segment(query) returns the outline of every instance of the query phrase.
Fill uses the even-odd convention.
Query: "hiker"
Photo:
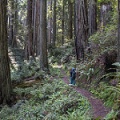
[[[72,68],[70,72],[70,84],[68,85],[75,85],[76,72],[76,69],[74,68]]]

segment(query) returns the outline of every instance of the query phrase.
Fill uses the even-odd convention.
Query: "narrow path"
[[[73,89],[74,89],[79,93],[86,97],[90,103],[92,107],[92,111],[94,119],[98,118],[102,120],[107,114],[110,110],[111,109],[106,108],[103,104],[102,100],[99,99],[94,97],[91,92],[88,91],[84,89],[82,89],[78,87],[73,87]],[[69,77],[68,76],[64,76],[63,79],[66,84],[69,84]],[[67,74],[63,71],[60,72],[64,75],[65,75]]]

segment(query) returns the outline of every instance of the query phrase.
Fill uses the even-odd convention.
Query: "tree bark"
[[[17,6],[17,0],[9,0],[9,13],[8,11],[9,19],[9,26],[8,24],[9,30],[9,37],[8,42],[9,40],[9,45],[13,48],[17,47],[17,37],[16,39],[17,33],[17,19],[18,15]]]
[[[9,40],[8,38],[9,42],[9,45],[12,46],[13,39],[14,33],[14,25],[13,27],[14,23],[14,1],[12,0],[9,1],[10,5],[9,14],[9,20],[10,18],[9,23]]]
[[[32,7],[33,5],[32,10],[32,18],[33,26],[32,24],[33,28],[33,46],[32,44],[33,48],[33,53],[36,53],[36,48],[37,41],[36,37],[37,39],[36,34],[36,17],[37,19],[36,12],[37,14],[36,10],[37,12],[36,5],[37,1],[35,0],[33,0],[33,2]]]
[[[40,55],[40,48],[39,50],[40,46],[40,1],[39,0],[35,1],[37,2],[36,5],[37,12],[36,10],[37,13],[36,14],[37,19],[36,17],[36,35],[37,39],[36,37],[37,40],[36,43],[37,41],[36,46],[36,50],[37,48],[36,54],[37,56]]]
[[[65,1],[63,0],[63,4],[62,15],[62,46],[64,43],[64,31],[65,33],[64,27],[64,25],[65,21],[64,23],[65,19],[64,21],[65,15],[64,16],[65,8]]]
[[[89,34],[90,36],[96,32],[97,30],[97,0],[91,0],[89,4],[89,16],[88,14],[89,20],[88,18],[89,24]]]
[[[28,0],[27,3],[27,35],[26,46],[25,50],[26,48],[25,53],[26,51],[25,58],[28,59],[29,59],[29,56],[33,56],[34,58],[33,45],[33,30],[32,26],[33,28],[32,19],[32,7],[33,1],[32,0]]]
[[[6,25],[7,21],[7,0],[0,0],[0,103],[8,103],[10,101],[11,91],[12,90],[11,87],[10,71],[9,61],[8,56],[8,46],[7,39],[8,41],[7,36],[7,23]]]
[[[48,9],[48,13],[50,13],[48,16],[48,45],[51,45],[52,33],[52,0],[48,1],[48,7],[49,5]]]
[[[46,0],[41,0],[40,3],[40,68],[43,70],[48,70],[48,63],[47,48],[47,29],[46,16],[47,12],[46,14]]]
[[[76,10],[75,12],[76,14],[76,23],[75,27],[76,25],[76,29],[75,32],[76,30],[75,36],[76,34],[75,40],[76,52],[77,60],[84,60],[84,50],[88,45],[88,17],[87,10],[88,12],[87,7],[87,0],[83,0],[79,1],[81,0],[76,0],[76,4],[75,2],[76,8],[75,6]]]
[[[55,48],[56,36],[56,0],[54,0],[53,11],[53,39],[52,43]]]
[[[15,0],[14,3],[15,1],[14,6],[14,18],[13,31],[13,36],[12,47],[15,48],[17,47],[17,30],[19,29],[17,29],[18,15],[17,5],[18,3],[17,2],[19,1]]]
[[[118,56],[117,61],[120,62],[120,0],[118,0],[118,44],[117,42],[118,48]]]
[[[72,20],[73,16],[73,2],[72,2],[69,0],[68,1],[68,39],[72,39],[73,33],[73,28],[72,30],[73,26],[72,28],[73,21],[72,23],[73,18]]]

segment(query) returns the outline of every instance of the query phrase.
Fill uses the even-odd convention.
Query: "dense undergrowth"
[[[93,35],[89,38],[89,48],[85,50],[85,61],[80,62],[76,62],[74,55],[74,53],[69,53],[68,51],[68,56],[73,56],[65,63],[64,63],[66,71],[67,71],[69,75],[69,69],[72,67],[76,67],[77,69],[77,79],[76,77],[77,86],[87,89],[92,92],[95,96],[103,100],[106,106],[111,108],[111,112],[110,113],[106,118],[107,119],[119,119],[118,117],[120,113],[120,76],[119,67],[120,67],[119,63],[115,63],[117,60],[117,35],[117,15],[115,12],[112,18],[110,22],[109,20],[109,24],[101,28]],[[64,58],[67,58],[67,56],[64,56]]]
[[[105,119],[108,120],[116,117],[119,112],[119,96],[120,96],[119,92],[115,92],[116,87],[118,90],[120,86],[111,86],[109,82],[111,80],[107,79],[104,77],[106,73],[104,71],[104,64],[103,66],[99,63],[96,62],[97,58],[104,53],[104,50],[100,50],[101,51],[99,55],[95,56],[96,52],[90,53],[90,54],[86,52],[86,61],[82,62],[76,63],[76,59],[74,54],[74,50],[75,51],[71,45],[69,45],[62,48],[62,47],[55,49],[49,55],[49,61],[50,75],[48,75],[43,71],[40,71],[38,67],[39,65],[39,60],[37,57],[36,60],[24,61],[21,69],[17,68],[12,71],[12,79],[15,81],[23,80],[24,79],[31,76],[35,76],[40,78],[42,79],[39,79],[42,83],[33,86],[28,88],[16,88],[15,87],[14,92],[19,95],[19,99],[21,99],[11,108],[10,108],[6,106],[1,110],[1,119],[5,118],[8,119],[16,119],[24,118],[25,120],[30,119],[35,120],[33,119],[38,119],[55,120],[59,119],[64,120],[72,120],[74,117],[74,120],[78,120],[78,118],[82,120],[92,119],[92,117],[88,114],[89,112],[90,106],[87,100],[80,95],[79,95],[75,92],[68,86],[63,83],[62,80],[63,75],[60,74],[60,69],[58,69],[58,64],[64,64],[63,67],[66,71],[69,76],[69,71],[72,67],[76,67],[77,69],[77,79],[76,77],[77,86],[88,89],[89,90],[97,97],[98,97],[104,101],[106,106],[112,108],[111,112],[107,115]],[[51,79],[55,78],[54,79],[53,81],[49,80],[51,75]],[[94,48],[96,49],[99,51],[99,48]],[[20,103],[20,108],[15,106],[19,106]],[[10,115],[11,116],[6,116],[6,114]],[[101,82],[101,78],[105,78],[102,80]],[[115,47],[111,47],[110,49],[111,49]],[[119,78],[118,76],[117,79]]]
[[[119,63],[115,63],[117,59],[116,55],[117,51],[117,23],[117,17],[116,13],[115,13],[111,21],[108,25],[103,28],[98,30],[94,35],[89,38],[90,46],[90,52],[89,54],[87,50],[86,53],[86,61],[84,61],[84,63],[77,64],[78,74],[77,83],[78,81],[78,86],[83,87],[89,90],[97,97],[103,100],[106,106],[110,107],[112,110],[108,116],[109,120],[111,116],[111,119],[119,119],[118,117],[120,113],[120,76],[119,67],[120,67]]]
[[[114,15],[111,22],[104,28],[98,30],[94,35],[89,38],[90,51],[85,50],[85,62],[76,62],[75,51],[72,45],[68,44],[64,45],[64,47],[54,48],[49,48],[49,63],[50,75],[47,75],[44,71],[40,71],[38,65],[39,67],[39,58],[34,59],[36,60],[25,61],[19,66],[14,69],[12,67],[11,70],[12,80],[20,82],[28,77],[35,76],[35,78],[39,78],[40,83],[35,84],[31,87],[24,88],[17,88],[19,87],[14,88],[14,92],[19,96],[17,103],[11,107],[5,106],[1,109],[0,114],[0,119],[3,120],[37,120],[79,120],[89,120],[93,118],[89,115],[90,105],[84,97],[77,93],[69,86],[64,84],[62,80],[63,75],[60,74],[60,70],[56,66],[59,64],[63,64],[63,67],[69,75],[69,70],[73,67],[77,67],[77,75],[76,80],[77,86],[87,89],[97,97],[103,100],[106,106],[111,107],[111,112],[107,115],[105,119],[108,120],[112,119],[116,119],[119,114],[120,104],[120,73],[116,68],[120,67],[118,63],[115,69],[119,72],[108,72],[111,66],[108,69],[106,66],[106,57],[108,62],[112,60],[110,64],[112,65],[116,59],[115,56],[110,55],[115,53],[112,51],[116,51],[117,35],[116,15]]]
[[[15,93],[20,96],[21,99],[14,105],[11,107],[5,106],[1,109],[0,114],[0,119],[3,120],[47,120],[79,120],[77,119],[82,120],[87,119],[85,120],[90,120],[89,109],[90,111],[90,105],[86,99],[82,96],[76,92],[69,86],[65,84],[62,80],[63,79],[58,78],[54,79],[49,77],[42,81],[40,81],[40,83],[35,85],[35,83],[32,87],[24,88],[17,88],[17,86],[14,90]],[[54,70],[53,73],[52,75],[54,75]],[[56,68],[55,71],[57,70]]]

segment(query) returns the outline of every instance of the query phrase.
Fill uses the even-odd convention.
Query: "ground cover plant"
[[[28,120],[59,120],[72,120],[74,117],[74,120],[77,120],[79,117],[79,120],[83,120],[85,118],[88,120],[90,119],[89,110],[90,112],[90,105],[86,98],[74,91],[73,88],[72,88],[63,82],[62,79],[56,78],[52,79],[49,77],[50,78],[43,81],[42,80],[42,84],[37,84],[27,88],[17,88],[17,86],[14,90],[15,93],[19,94],[20,98],[21,98],[16,104],[11,107],[5,106],[0,110],[0,119],[3,120],[23,120],[21,119]]]

